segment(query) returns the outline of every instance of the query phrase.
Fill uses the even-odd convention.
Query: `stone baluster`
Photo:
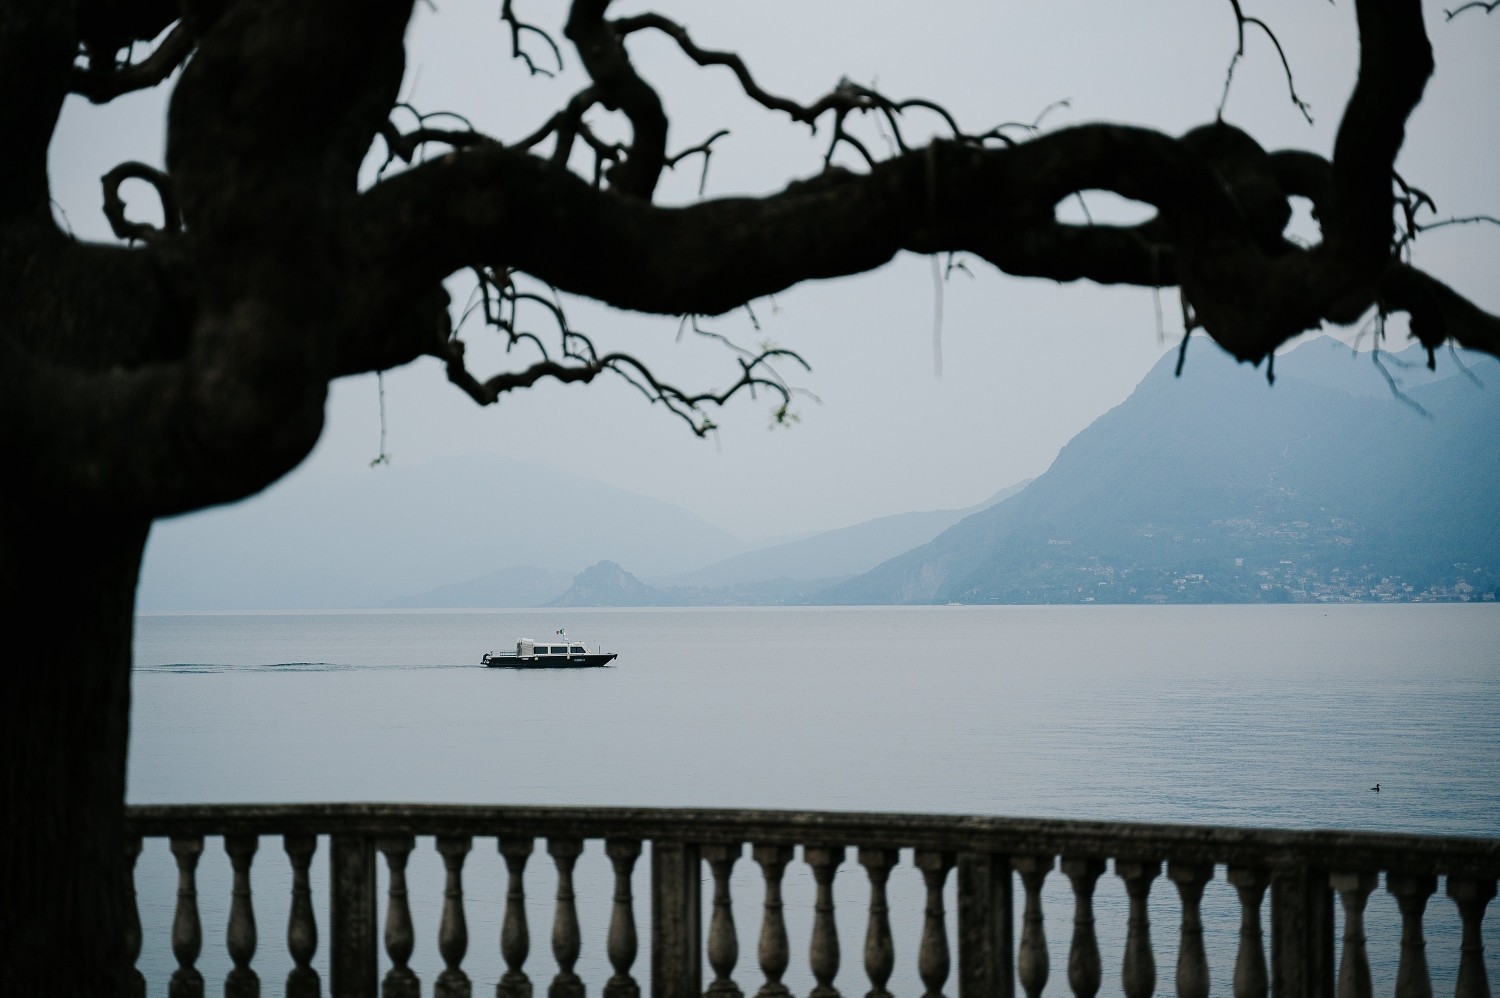
[[[1102,966],[1095,927],[1093,899],[1097,881],[1107,867],[1104,859],[1085,857],[1063,857],[1060,870],[1069,878],[1075,901],[1074,926],[1068,961],[1068,981],[1075,998],[1094,998],[1100,987],[1102,979]]]
[[[1488,902],[1496,896],[1496,880],[1492,878],[1485,879],[1463,878],[1448,876],[1445,891],[1458,907],[1463,926],[1460,959],[1455,992],[1456,998],[1489,998],[1490,992],[1484,958],[1481,925]]]
[[[1028,998],[1039,998],[1049,976],[1049,959],[1043,921],[1041,891],[1046,875],[1054,868],[1054,856],[1017,856],[1012,858],[1012,867],[1021,877],[1025,894],[1022,931],[1017,960],[1017,975]]]
[[[317,839],[311,835],[285,835],[284,847],[292,866],[291,906],[287,931],[287,948],[294,962],[294,968],[288,973],[285,990],[286,998],[320,998],[320,977],[310,964],[317,948],[318,936],[315,917],[312,905],[309,872],[311,859],[316,849]]]
[[[1333,872],[1329,878],[1330,886],[1339,893],[1344,913],[1344,930],[1337,982],[1337,998],[1372,998],[1373,991],[1364,930],[1364,911],[1367,899],[1377,883],[1378,874],[1366,872]]]
[[[716,976],[704,994],[721,998],[741,998],[742,993],[731,977],[738,958],[738,948],[732,909],[729,879],[735,862],[744,850],[740,843],[730,844],[709,844],[701,846],[701,856],[708,863],[714,882],[712,911],[707,942],[707,956]]]
[[[408,965],[414,946],[415,934],[410,912],[405,872],[409,855],[414,847],[414,838],[409,835],[381,837],[377,842],[377,847],[386,858],[389,874],[387,909],[384,931],[385,948],[392,965],[386,974],[382,984],[382,998],[420,998],[420,982]]]
[[[640,840],[612,839],[606,842],[606,853],[613,866],[615,882],[612,914],[608,932],[607,951],[614,973],[603,989],[604,998],[640,998],[639,984],[631,977],[631,969],[637,956],[638,944],[631,883],[633,868],[642,851]]]
[[[202,939],[201,925],[197,903],[195,871],[203,849],[203,836],[173,836],[170,841],[170,848],[176,860],[179,874],[179,883],[171,939],[173,953],[179,965],[170,978],[169,987],[169,998],[202,998],[204,992],[203,979],[195,964],[201,951]]]
[[[444,899],[438,937],[438,947],[445,964],[435,983],[434,998],[470,998],[472,991],[470,979],[460,967],[468,948],[468,936],[462,889],[462,870],[465,859],[472,847],[472,837],[468,835],[437,836],[435,847],[443,860],[445,868]]]
[[[1128,930],[1122,967],[1122,984],[1126,998],[1148,998],[1155,992],[1156,970],[1150,935],[1148,900],[1152,882],[1160,873],[1161,865],[1159,861],[1125,861],[1116,859],[1115,872],[1124,881],[1129,900]]]
[[[864,960],[871,987],[866,998],[892,998],[886,986],[894,968],[894,948],[889,921],[889,905],[887,899],[887,884],[891,870],[899,860],[899,851],[894,849],[860,848],[857,859],[867,870],[870,886],[869,919],[865,943]]]
[[[1429,897],[1436,891],[1436,876],[1387,873],[1386,884],[1388,892],[1396,897],[1402,916],[1402,931],[1399,963],[1396,981],[1396,998],[1432,998],[1432,989],[1426,956],[1422,921]]]
[[[508,837],[498,840],[498,850],[505,860],[508,873],[507,897],[500,936],[500,949],[507,966],[506,971],[496,986],[496,998],[531,998],[533,991],[532,984],[522,968],[529,954],[529,934],[525,910],[524,871],[528,859],[534,848],[534,840],[529,837],[513,838]]]
[[[381,935],[379,885],[380,856],[373,831],[345,830],[328,832],[328,855],[327,954],[329,994],[341,998],[355,995],[372,998],[379,993]]]
[[[833,893],[833,882],[837,868],[844,858],[843,847],[804,846],[804,860],[811,867],[816,885],[814,913],[810,951],[810,966],[817,984],[809,994],[809,998],[839,998],[840,993],[833,983],[840,965],[840,952],[836,926]]]
[[[790,992],[780,980],[789,965],[790,955],[788,937],[784,922],[781,883],[784,872],[793,855],[793,847],[781,845],[755,845],[752,849],[752,856],[762,869],[765,885],[765,894],[762,923],[758,945],[758,959],[765,981],[757,993],[757,998],[789,998]]]
[[[1016,998],[1014,875],[1010,855],[984,851],[959,853],[957,894],[959,979],[957,985],[961,998]]]
[[[943,891],[947,876],[955,863],[955,855],[950,852],[919,849],[914,851],[914,864],[922,873],[926,888],[926,902],[924,910],[924,923],[918,958],[919,975],[925,985],[924,998],[942,998],[942,989],[949,975],[951,963],[946,927]]]
[[[1233,984],[1234,998],[1267,998],[1269,982],[1261,922],[1261,909],[1271,877],[1267,871],[1253,868],[1230,866],[1227,871],[1227,879],[1237,890],[1241,908],[1241,921]]]
[[[1205,887],[1214,874],[1214,865],[1171,861],[1168,865],[1168,877],[1176,884],[1182,906],[1179,945],[1176,969],[1176,992],[1179,998],[1207,998],[1210,990],[1210,975],[1204,946],[1201,916],[1201,902]]]
[[[552,948],[559,969],[549,988],[549,998],[584,998],[585,991],[584,985],[573,969],[580,954],[581,936],[576,910],[573,883],[573,872],[576,861],[584,848],[580,839],[550,838],[548,842],[548,852],[553,858],[557,874],[556,906],[552,934]]]
[[[142,850],[142,838],[138,835],[128,835],[125,840],[124,853],[126,866],[125,875],[125,889],[127,916],[125,935],[125,947],[131,969],[127,986],[129,998],[145,998],[146,988],[144,976],[136,966],[142,949],[143,937],[134,878],[137,860]]]
[[[250,867],[258,847],[258,837],[253,835],[226,835],[224,839],[225,849],[230,858],[233,874],[233,881],[229,919],[226,934],[226,947],[234,965],[227,976],[225,983],[225,998],[258,998],[260,991],[259,977],[250,966],[258,943],[250,882]]]

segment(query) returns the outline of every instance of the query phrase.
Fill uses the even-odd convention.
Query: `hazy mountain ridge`
[[[721,589],[761,584],[771,580],[832,580],[860,574],[893,556],[924,543],[966,517],[998,503],[1024,489],[1030,480],[1011,485],[968,509],[923,511],[895,514],[746,552],[693,572],[650,580],[658,588],[701,589]]]
[[[555,605],[559,600],[596,601],[607,591],[618,605],[706,605],[803,604],[824,588],[927,540],[968,514],[1022,488],[1022,482],[969,509],[898,514],[749,551],[746,544],[685,510],[538,463],[477,455],[341,475],[297,474],[248,502],[156,524],[143,568],[140,605],[144,612],[191,610],[508,607]],[[653,581],[603,587],[596,575],[569,596],[579,577],[602,563],[627,564]]]
[[[504,566],[534,565],[567,576],[604,558],[614,558],[652,574],[679,572],[744,551],[750,545],[686,510],[544,464],[480,454],[346,474],[295,473],[265,493],[246,502],[156,523],[141,572],[139,607],[143,611],[349,608],[433,604],[423,596],[452,586],[478,586]],[[566,579],[542,600],[566,589]]]
[[[1497,403],[1500,368],[1491,358],[1470,359],[1467,375],[1442,356],[1435,375],[1418,349],[1380,357],[1400,396],[1366,355],[1322,338],[1279,358],[1275,387],[1207,343],[1193,342],[1182,379],[1174,378],[1175,352],[1163,358],[1125,402],[1104,414],[1064,447],[1045,476],[1013,486],[971,509],[903,513],[755,549],[682,509],[541,464],[481,455],[349,475],[295,475],[254,501],[157,524],[142,571],[142,610],[589,605],[652,606],[923,602],[1236,601],[1304,598],[1318,586],[1352,588],[1360,566],[1410,586],[1455,579],[1454,562],[1479,561],[1464,584],[1484,586],[1500,561],[1500,532],[1481,497],[1500,491],[1496,453],[1485,449],[1500,419]]]
[[[1127,401],[1104,415],[1066,445],[1050,469],[1016,497],[958,523],[933,541],[821,594],[830,603],[1155,601],[1243,601],[1315,598],[1403,598],[1432,585],[1490,585],[1500,564],[1500,537],[1489,513],[1473,498],[1500,490],[1500,459],[1491,442],[1500,418],[1500,389],[1484,390],[1466,373],[1428,374],[1413,350],[1387,361],[1387,369],[1403,375],[1402,399],[1394,397],[1380,374],[1342,366],[1329,342],[1316,339],[1277,361],[1277,383],[1271,388],[1215,349],[1192,350],[1182,379],[1173,378],[1174,356],[1164,357]],[[1478,377],[1500,385],[1500,365],[1483,358],[1466,361]]]

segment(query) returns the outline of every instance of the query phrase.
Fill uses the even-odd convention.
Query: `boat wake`
[[[351,664],[318,662],[285,662],[281,663],[251,663],[247,664],[209,663],[170,663],[147,666],[137,666],[135,672],[154,672],[182,674],[201,673],[216,673],[254,671],[285,671],[308,672],[342,671],[357,668]]]

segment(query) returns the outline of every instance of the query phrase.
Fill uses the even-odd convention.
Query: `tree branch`
[[[521,21],[513,11],[513,0],[503,0],[501,15],[501,21],[509,27],[511,38],[513,58],[521,59],[527,67],[530,74],[552,77],[553,72],[540,68],[526,50],[523,38],[528,33],[536,35],[549,47],[555,60],[558,73],[563,69],[563,60],[561,52],[557,44],[547,32],[531,24]]]
[[[1482,9],[1487,15],[1500,7],[1500,0],[1490,0],[1490,2],[1481,2],[1481,0],[1472,0],[1472,2],[1465,3],[1452,10],[1445,10],[1445,19],[1450,21],[1465,11],[1472,9]]]
[[[186,61],[196,42],[196,32],[187,20],[183,20],[174,25],[167,36],[147,58],[137,63],[105,68],[94,66],[96,59],[91,56],[89,68],[75,70],[72,90],[97,104],[105,103],[124,94],[154,87],[164,81]]]
[[[261,0],[206,17],[171,103],[166,178],[127,164],[105,181],[115,231],[153,245],[107,253],[66,240],[52,225],[45,178],[45,142],[70,84],[81,34],[61,7],[35,3],[33,21],[0,20],[0,83],[38,98],[0,106],[0,131],[21,143],[0,197],[0,221],[16,241],[0,246],[5,431],[80,456],[54,488],[119,499],[120,506],[154,515],[244,496],[293,466],[317,438],[328,378],[434,355],[446,360],[453,380],[481,401],[545,380],[584,382],[610,370],[705,433],[712,427],[701,408],[762,388],[787,403],[792,392],[769,365],[787,354],[774,350],[738,357],[739,377],[725,392],[692,393],[662,381],[630,353],[600,351],[558,316],[562,351],[484,380],[468,372],[447,315],[443,279],[467,267],[492,275],[477,306],[521,348],[545,338],[516,327],[515,305],[531,298],[499,287],[515,271],[620,308],[671,315],[715,315],[803,282],[873,270],[901,251],[970,253],[1013,275],[1180,288],[1189,329],[1201,326],[1236,357],[1259,362],[1290,338],[1325,322],[1354,323],[1373,308],[1410,312],[1413,333],[1431,348],[1447,340],[1500,355],[1500,321],[1399,258],[1391,169],[1432,64],[1417,0],[1358,0],[1362,67],[1330,160],[1295,150],[1268,154],[1246,134],[1218,121],[1175,138],[1146,128],[1091,124],[1034,135],[965,134],[940,104],[895,100],[848,81],[806,107],[762,90],[737,56],[699,49],[680,27],[653,14],[607,21],[608,0],[572,0],[567,27],[592,82],[534,134],[509,149],[470,130],[440,128],[424,116],[405,134],[390,122],[404,66],[403,35],[412,0]],[[832,115],[829,155],[846,145],[866,161],[860,174],[832,166],[771,196],[710,199],[679,208],[649,202],[668,155],[661,100],[630,63],[624,40],[645,29],[664,31],[698,64],[727,66],[753,101],[812,126]],[[1135,226],[1073,225],[1058,220],[1058,204],[1087,190],[1105,190],[1155,208],[1155,218]],[[161,231],[127,220],[117,190],[127,175],[156,185],[166,213]],[[1309,248],[1283,238],[1292,195],[1311,198],[1325,237]],[[376,135],[385,135],[391,156],[414,164],[360,192],[358,171]],[[623,150],[599,139],[582,119],[598,103],[626,114],[633,134]],[[934,113],[954,137],[915,148],[901,129],[905,112]],[[844,127],[854,114],[875,114],[893,149],[882,159]],[[87,293],[43,295],[22,276],[55,265],[55,278]],[[577,140],[595,150],[595,184],[566,168]],[[152,445],[143,452],[108,445],[122,425]],[[1407,233],[1431,199],[1406,187]],[[98,50],[137,27],[97,26]],[[505,6],[515,45],[528,32]],[[181,200],[182,238],[161,238],[179,229],[170,194]],[[416,163],[429,142],[448,152]]]
[[[1245,54],[1246,27],[1258,27],[1266,36],[1276,50],[1282,64],[1286,78],[1290,100],[1303,116],[1308,124],[1312,124],[1311,107],[1297,95],[1290,63],[1278,37],[1272,29],[1260,18],[1245,16],[1239,0],[1229,0],[1236,19],[1237,47],[1226,72],[1225,84],[1218,111],[1218,118],[1222,120],[1232,84],[1235,68]]]
[[[154,242],[168,235],[175,235],[181,231],[181,220],[170,177],[163,171],[139,162],[126,162],[116,166],[101,178],[104,194],[104,212],[116,236],[121,239]],[[164,221],[161,229],[146,223],[128,221],[125,216],[125,205],[119,193],[119,186],[127,179],[142,180],[152,185],[158,194]]]
[[[610,0],[573,0],[564,33],[574,44],[593,83],[598,100],[608,109],[623,111],[633,128],[633,140],[623,161],[616,163],[606,175],[612,186],[628,196],[650,199],[666,159],[667,119],[656,91],[637,74],[625,50],[622,36],[604,17]]]

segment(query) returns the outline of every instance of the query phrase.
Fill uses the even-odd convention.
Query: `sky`
[[[801,352],[813,370],[781,369],[798,393],[793,426],[772,428],[773,399],[740,397],[712,417],[721,429],[704,441],[617,378],[587,386],[543,385],[482,408],[449,384],[435,360],[333,384],[324,438],[297,473],[384,471],[370,462],[384,452],[394,467],[479,451],[541,461],[682,506],[749,541],[807,533],[910,510],[965,508],[1046,469],[1064,443],[1125,397],[1182,332],[1176,293],[1015,279],[974,258],[942,282],[928,259],[904,255],[873,274],[799,287],[701,325],[749,346],[768,341]],[[612,15],[654,9],[685,24],[699,46],[738,51],[765,89],[810,104],[845,77],[899,98],[922,96],[942,103],[971,131],[1042,118],[1043,129],[1097,121],[1129,122],[1176,134],[1214,118],[1237,41],[1231,4],[1184,0],[1129,5],[1095,0],[936,0],[921,7],[873,0],[763,0],[754,4],[693,4],[664,0],[653,7],[617,1]],[[1500,16],[1472,12],[1448,23],[1439,3],[1424,4],[1439,68],[1410,124],[1398,171],[1434,197],[1443,216],[1500,215],[1500,105]],[[402,98],[420,110],[461,112],[481,131],[508,141],[531,132],[586,83],[570,47],[556,78],[532,77],[512,55],[497,1],[436,0],[415,5]],[[1276,29],[1312,124],[1293,105],[1277,50],[1252,30],[1223,114],[1271,149],[1295,147],[1328,153],[1358,58],[1352,1],[1242,0],[1243,9]],[[661,36],[642,34],[629,43],[638,71],[656,85],[671,119],[669,152],[695,145],[723,127],[706,178],[706,197],[769,193],[820,169],[827,139],[751,103],[726,69],[698,69]],[[167,87],[98,108],[70,98],[51,150],[52,175],[60,216],[80,238],[112,240],[100,209],[99,177],[122,160],[161,164]],[[683,387],[721,388],[735,376],[734,355],[669,318],[635,316],[566,298],[569,320],[602,348],[631,351]],[[1500,312],[1500,226],[1475,223],[1429,232],[1415,246],[1415,261],[1491,312]],[[506,362],[494,335],[475,323],[461,329],[476,373]],[[696,199],[702,162],[695,158],[663,178],[658,203]],[[561,36],[564,0],[517,0],[519,15]],[[1137,218],[1140,210],[1096,192],[1086,199],[1095,218]],[[914,111],[905,127],[909,142],[932,132],[936,123]],[[132,216],[151,218],[151,197],[127,186]],[[618,123],[597,108],[588,119],[604,135],[623,136]],[[870,121],[864,134],[873,150],[885,145]],[[457,279],[449,287],[461,305],[469,287]],[[528,49],[545,66],[551,52],[534,42]],[[1395,325],[1393,349],[1407,341]]]

